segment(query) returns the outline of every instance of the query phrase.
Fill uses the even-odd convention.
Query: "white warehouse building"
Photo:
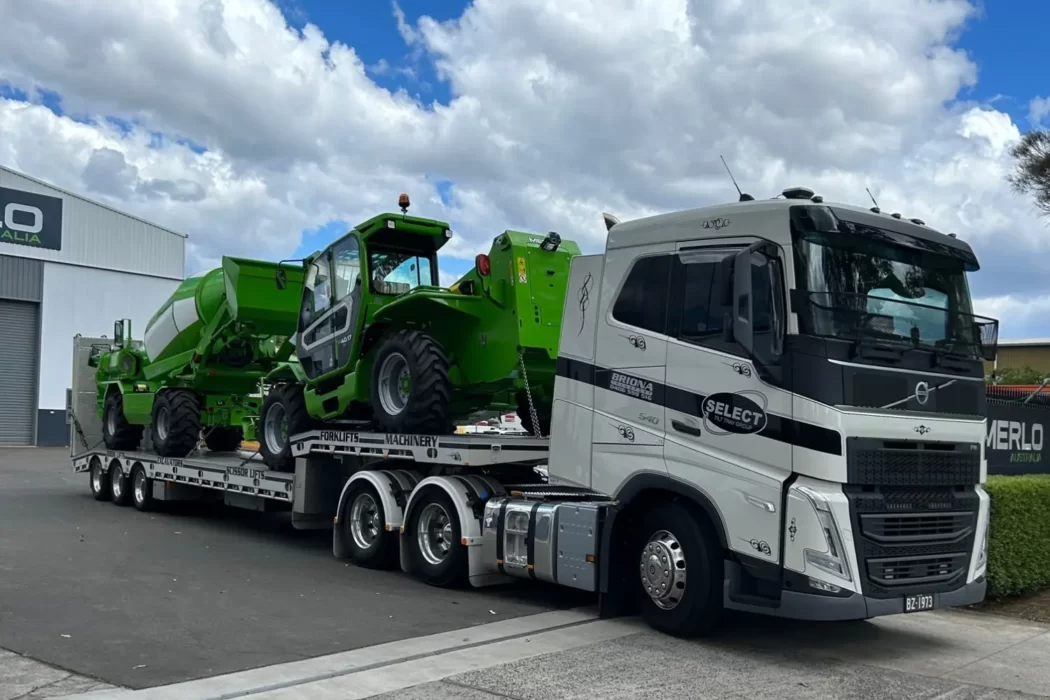
[[[0,447],[34,445],[45,446],[68,445],[70,432],[66,416],[67,394],[72,378],[73,336],[112,337],[114,320],[130,317],[134,335],[140,338],[146,323],[184,278],[185,236],[147,222],[0,166]]]

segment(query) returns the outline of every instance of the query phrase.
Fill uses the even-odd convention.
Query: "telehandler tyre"
[[[271,469],[284,472],[294,471],[294,459],[292,455],[290,437],[310,429],[313,424],[306,408],[302,384],[279,384],[270,387],[261,409],[259,419],[259,451],[266,465]]]
[[[201,426],[200,399],[194,392],[182,389],[168,389],[159,393],[154,400],[151,437],[154,449],[160,455],[165,457],[182,458],[187,456],[196,448],[200,435]]]
[[[384,340],[376,352],[371,379],[371,397],[375,421],[381,431],[395,433],[423,433],[440,434],[446,432],[450,426],[449,413],[451,386],[449,375],[449,361],[441,345],[433,338],[419,331],[406,330],[395,333]]]
[[[123,394],[118,390],[112,390],[106,397],[104,406],[103,427],[103,438],[107,449],[125,451],[136,450],[140,445],[144,431],[144,426],[130,424],[125,417],[123,409]]]

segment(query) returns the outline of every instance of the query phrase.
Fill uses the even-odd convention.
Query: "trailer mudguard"
[[[346,515],[347,497],[351,486],[358,481],[366,481],[374,487],[380,499],[385,521],[385,530],[389,532],[399,532],[404,522],[404,506],[408,503],[409,496],[417,484],[423,479],[422,475],[414,471],[397,469],[389,470],[371,469],[355,473],[346,483],[341,492],[337,506],[333,532],[333,555],[339,559],[345,559],[349,557],[348,545],[345,541],[339,523]]]

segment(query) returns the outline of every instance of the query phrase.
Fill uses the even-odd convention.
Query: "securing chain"
[[[523,352],[519,350],[519,362],[522,372],[522,376],[524,383],[528,405],[534,436],[538,438],[542,437],[539,422],[538,415],[534,405],[523,356]]]

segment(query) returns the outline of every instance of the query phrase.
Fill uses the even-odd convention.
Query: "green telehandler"
[[[132,341],[130,320],[125,319],[115,322],[113,347],[92,356],[90,363],[97,368],[98,411],[102,420],[104,441],[109,450],[137,450],[148,426],[154,451],[165,457],[184,457],[198,447],[203,433],[204,444],[212,451],[237,451],[243,439],[255,440],[255,422],[262,404],[261,379],[291,360],[292,346],[286,339],[295,333],[302,283],[302,270],[282,270],[283,286],[276,289],[273,280],[279,264],[224,256],[221,267],[185,279],[149,321],[142,341]]]
[[[441,434],[452,430],[454,421],[481,410],[516,410],[529,433],[548,435],[561,320],[571,257],[581,254],[577,245],[554,234],[538,235],[509,230],[495,237],[489,253],[476,256],[474,267],[447,290],[439,285],[437,252],[452,236],[447,222],[407,215],[409,197],[400,195],[401,213],[383,213],[362,223],[327,248],[308,257],[295,267],[283,263],[276,273],[276,286],[283,289],[295,275],[303,280],[295,347],[296,356],[267,375],[268,392],[259,417],[259,449],[268,467],[288,471],[294,465],[288,437],[333,421],[343,421],[387,432]]]

